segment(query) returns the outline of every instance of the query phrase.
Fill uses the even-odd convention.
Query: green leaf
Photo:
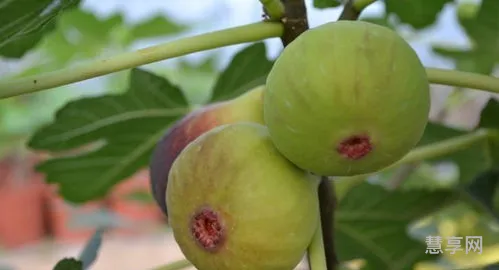
[[[450,154],[427,160],[426,161],[431,163],[448,162],[454,162],[459,168],[459,182],[462,184],[466,184],[473,180],[476,175],[484,170],[488,169],[492,165],[492,161],[489,150],[489,143],[486,141],[476,143],[476,144],[471,147],[456,151]],[[465,134],[469,131],[465,130],[460,130],[433,123],[429,123],[426,128],[423,137],[417,146],[421,146],[447,139],[457,136]]]
[[[313,5],[315,8],[322,9],[328,8],[337,7],[341,5],[341,2],[338,0],[314,0],[313,3]]]
[[[489,57],[495,57],[497,62],[499,59],[499,18],[498,20],[499,12],[499,1],[495,0],[482,0],[480,8],[475,16],[470,18],[461,16],[459,17],[459,21],[466,32],[475,44],[478,50],[489,53]]]
[[[494,204],[494,199],[495,195],[499,192],[499,168],[489,170],[478,175],[470,185],[466,187],[467,193],[471,195],[474,199],[483,205],[487,211],[488,211],[499,220],[499,211]]]
[[[73,258],[64,258],[57,263],[53,269],[54,270],[84,270],[82,262],[77,260]]]
[[[178,61],[176,66],[171,68],[165,68],[164,74],[171,80],[181,85],[190,104],[205,104],[209,101],[211,94],[209,90],[213,87],[218,75],[219,75],[214,63],[215,57],[212,56],[197,64],[190,63],[184,60]]]
[[[427,27],[435,23],[438,16],[446,4],[453,2],[455,0],[425,0],[411,1],[389,0],[385,0],[385,9],[387,14],[395,14],[399,18],[401,22],[409,24],[416,29],[422,29]]]
[[[234,98],[255,87],[265,83],[267,76],[273,65],[273,61],[270,61],[267,57],[266,45],[262,42],[258,42],[242,49],[234,56],[229,64],[219,76],[212,91],[212,95],[211,102],[215,102],[227,100]]]
[[[486,128],[495,130],[499,133],[499,118],[496,117],[499,115],[499,101],[495,99],[491,98],[487,103],[485,107],[482,109],[478,126],[480,128]],[[488,147],[487,152],[490,158],[490,166],[499,167],[499,134],[495,134],[495,136],[491,137],[488,142]]]
[[[146,38],[151,38],[168,35],[175,34],[187,30],[187,27],[176,23],[163,16],[158,15],[147,20],[139,23],[131,28],[128,42]]]
[[[336,214],[336,223],[335,240],[337,244],[337,251],[340,261],[344,261],[356,259],[365,259],[367,264],[364,270],[377,269],[389,269],[393,270],[412,269],[417,262],[427,259],[435,259],[437,255],[425,254],[426,245],[408,235],[408,228],[412,223],[442,207],[455,201],[457,197],[452,191],[396,191],[390,192],[379,186],[364,182],[353,187],[339,202]]]
[[[139,69],[133,69],[130,76],[130,84],[127,92],[121,95],[113,95],[85,98],[70,102],[56,113],[55,121],[37,131],[28,143],[29,147],[36,150],[56,151],[80,149],[91,144],[102,143],[101,147],[71,156],[54,158],[46,161],[37,166],[37,170],[46,174],[46,182],[58,184],[60,194],[70,202],[79,203],[105,196],[112,186],[133,174],[141,168],[147,165],[153,148],[170,124],[184,116],[189,110],[188,104],[181,90],[163,78]]]
[[[114,14],[105,18],[100,18],[91,12],[79,9],[75,9],[62,15],[60,19],[57,29],[45,38],[41,48],[44,52],[53,57],[59,65],[55,66],[58,68],[72,60],[76,60],[85,59],[98,56],[102,52],[104,48],[114,45],[112,38],[113,31],[124,24],[124,18],[119,14]]]
[[[3,1],[0,5],[0,55],[13,58],[20,58],[33,47],[38,44],[45,34],[53,30],[57,17],[64,11],[75,7],[80,4],[81,0],[20,0],[18,1]]]
[[[448,58],[453,60],[455,64],[455,69],[463,71],[480,73],[483,74],[491,74],[497,62],[495,58],[486,53],[484,53],[475,49],[463,49],[448,47],[444,47],[437,45],[432,46],[432,51],[437,54],[443,57]]]

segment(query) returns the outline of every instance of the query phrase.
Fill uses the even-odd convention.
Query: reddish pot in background
[[[152,199],[152,197],[148,198],[136,199],[132,198],[134,194],[143,197],[143,196],[137,194],[151,196],[149,184],[149,174],[148,170],[141,170],[134,175],[115,186],[111,194],[109,201],[109,205],[112,211],[115,213],[127,223],[131,226],[115,229],[110,233],[115,234],[123,234],[128,235],[139,234],[147,231],[147,228],[160,226],[164,222],[164,218],[159,208]]]
[[[0,245],[6,248],[16,248],[28,244],[37,242],[43,238],[45,233],[45,229],[43,219],[43,184],[35,183],[20,185],[10,185],[0,187]]]
[[[35,162],[35,158],[29,157],[10,157],[0,161],[0,245],[6,248],[15,248],[38,242],[44,237],[45,231],[43,212],[43,196],[44,186],[42,182],[42,175],[34,172],[32,166]]]

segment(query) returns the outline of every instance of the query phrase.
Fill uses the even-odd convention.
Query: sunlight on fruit
[[[456,236],[457,235],[459,230],[459,226],[453,219],[447,218],[445,220],[441,221],[439,225],[438,226],[440,233],[441,231],[440,235],[445,238],[446,237]]]
[[[482,254],[477,253],[473,252],[466,254],[462,252],[459,256],[446,254],[445,259],[446,260],[458,266],[462,269],[476,267],[483,267],[492,263],[495,263],[499,261],[499,244],[489,246],[484,246]]]
[[[417,264],[416,264],[414,268],[414,270],[447,270],[449,269],[445,267],[438,264],[439,263],[427,262],[421,262]]]
[[[341,268],[340,270],[361,270],[366,265],[366,261],[363,259],[352,259],[354,260],[347,261],[342,263]]]

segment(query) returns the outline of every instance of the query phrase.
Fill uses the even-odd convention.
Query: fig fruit
[[[167,215],[167,208],[165,204],[165,193],[167,186],[169,171],[173,162],[180,152],[192,141],[205,132],[220,125],[242,121],[247,121],[259,123],[263,123],[263,94],[264,86],[258,86],[231,100],[211,104],[200,108],[188,114],[171,126],[155,147],[150,160],[149,172],[150,176],[150,185],[154,199],[165,215]]]
[[[170,171],[166,199],[169,215],[169,222],[175,239],[184,255],[197,269],[204,270],[250,270],[291,270],[298,265],[304,255],[318,225],[319,211],[317,192],[320,178],[300,169],[280,154],[271,141],[266,127],[260,124],[247,122],[241,122],[217,127],[203,134],[189,144],[180,154],[174,162]]]
[[[264,119],[274,143],[280,152],[299,167],[316,174],[327,176],[347,176],[372,173],[390,165],[404,156],[420,141],[428,120],[430,104],[429,82],[424,68],[417,54],[405,40],[389,28],[362,21],[338,21],[320,25],[305,32],[288,45],[277,58],[267,78],[264,99]]]

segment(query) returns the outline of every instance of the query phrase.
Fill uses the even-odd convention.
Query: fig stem
[[[470,72],[461,71],[436,68],[426,68],[426,72],[430,83],[436,84],[440,84],[459,87],[469,88],[486,91],[494,93],[499,93],[499,78],[491,76]]]
[[[345,4],[345,5],[338,19],[339,20],[357,20],[364,9],[368,6],[376,1],[377,0],[348,0]]]
[[[281,2],[280,0],[260,0],[260,1],[263,6],[265,13],[269,16],[271,20],[275,20],[277,21],[281,19],[284,15],[285,11],[284,6]]]
[[[177,261],[161,266],[157,267],[151,270],[178,270],[183,269],[189,267],[193,266],[192,265],[188,260],[184,259],[182,260]]]
[[[308,248],[308,257],[309,265],[311,270],[327,270],[327,264],[325,248],[323,238],[323,232],[321,219],[320,215],[318,218],[317,227],[313,237],[311,243]]]
[[[196,52],[209,50],[226,46],[263,40],[268,38],[279,37],[283,34],[283,24],[275,22],[259,22],[225,29],[179,39],[170,42],[116,55],[111,57],[83,63],[73,67],[65,67],[59,70],[21,78],[17,78],[0,81],[0,99],[12,97],[48,89],[93,78],[143,65],[189,54]]]

